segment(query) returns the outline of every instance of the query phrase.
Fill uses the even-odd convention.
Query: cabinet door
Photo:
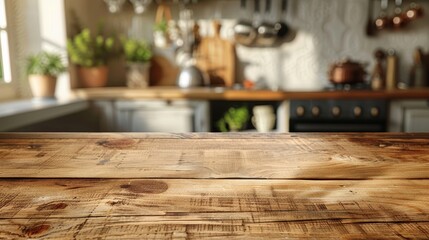
[[[389,124],[389,132],[429,132],[429,101],[425,100],[399,100],[397,101],[391,101],[390,105]]]
[[[164,132],[183,133],[197,131],[204,131],[208,124],[207,121],[208,117],[204,116],[207,111],[208,104],[203,102],[185,101],[172,101],[154,100],[152,101],[117,101],[116,106],[116,114],[117,130],[124,132]]]
[[[429,109],[406,109],[405,112],[405,123],[404,128],[405,126],[405,132],[429,132]]]
[[[162,109],[138,109],[129,111],[129,130],[133,132],[171,132],[175,133],[192,132],[193,130],[193,113],[191,108],[179,107],[172,108],[170,107],[166,107]]]
[[[92,101],[91,103],[91,107],[96,113],[98,117],[99,125],[99,130],[102,132],[112,132],[117,131],[116,126],[116,118],[115,113],[116,115],[115,105],[113,100],[98,100],[96,101]]]

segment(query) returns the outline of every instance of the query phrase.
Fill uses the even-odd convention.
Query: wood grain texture
[[[312,91],[308,92],[296,91],[281,91],[259,90],[239,90],[225,89],[221,90],[214,88],[204,88],[182,89],[174,87],[153,87],[146,89],[132,89],[120,87],[116,88],[81,89],[73,90],[74,95],[82,98],[94,100],[97,99],[169,99],[173,100],[178,99],[218,100],[269,101],[279,101],[293,99],[385,99],[389,100],[396,99],[429,99],[429,88],[403,90],[361,91]]]
[[[429,238],[429,210],[426,205],[429,200],[428,180],[421,181],[406,180],[334,181],[247,180],[73,180],[0,180],[0,237],[25,236],[49,238],[85,238],[89,236],[96,238],[125,238],[134,237],[169,238],[182,237],[188,239],[234,236],[239,237],[266,237],[283,238],[287,237],[348,238],[366,238],[401,239],[400,235],[412,238]]]
[[[65,178],[232,178],[311,179],[419,179],[429,177],[429,134],[410,134],[398,135],[380,134],[376,135],[364,134],[257,134],[245,136],[241,134],[233,135],[209,134],[95,134],[84,136],[77,134],[52,134],[37,138],[35,135],[21,135],[0,134],[0,177]]]
[[[54,133],[48,134],[0,133],[0,239],[429,239],[429,134],[307,134],[140,134],[136,133],[70,134]]]

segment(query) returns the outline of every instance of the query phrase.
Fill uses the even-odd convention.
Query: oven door
[[[387,125],[383,122],[369,122],[365,123],[359,122],[350,122],[344,121],[340,122],[332,121],[310,121],[294,120],[290,120],[290,132],[387,132]]]
[[[289,128],[290,132],[387,132],[387,102],[382,100],[358,100],[292,100],[290,106],[290,111]]]

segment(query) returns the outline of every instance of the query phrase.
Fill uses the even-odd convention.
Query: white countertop
[[[89,105],[88,101],[80,99],[65,99],[60,100],[56,99],[25,99],[27,100],[22,100],[0,103],[0,131],[9,131],[24,126],[44,121],[88,109]]]

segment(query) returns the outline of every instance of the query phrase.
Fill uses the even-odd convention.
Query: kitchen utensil
[[[282,38],[287,36],[290,30],[289,27],[285,21],[281,21],[280,19],[280,21],[274,24],[274,26],[277,32],[277,36],[278,38]],[[287,9],[287,4],[288,4],[287,0],[282,0],[281,7],[281,12],[282,12],[281,16],[285,18],[286,17]]]
[[[372,37],[376,35],[376,27],[373,18],[374,4],[373,0],[368,0],[368,17],[366,27],[366,35],[370,37]]]
[[[381,10],[379,16],[375,21],[376,28],[379,30],[381,30],[389,28],[391,26],[391,22],[388,16],[387,15],[387,11],[389,4],[389,0],[381,0],[381,7],[380,5]]]
[[[186,88],[207,86],[209,83],[209,79],[205,71],[204,71],[197,66],[196,58],[194,56],[194,47],[199,46],[196,42],[196,29],[199,33],[199,29],[194,28],[196,27],[195,23],[193,19],[193,11],[187,8],[185,8],[180,11],[180,17],[184,24],[183,28],[184,40],[184,45],[180,51],[181,51],[184,56],[186,56],[181,69],[179,74],[177,78],[177,85],[181,88]]]
[[[209,85],[208,84],[209,80],[206,74],[198,68],[195,64],[192,63],[187,66],[183,67],[177,79],[177,85],[181,88],[201,87]]]
[[[156,25],[163,26],[163,24],[167,24],[172,20],[171,10],[169,6],[165,3],[161,3],[158,7],[156,12],[155,21]],[[162,30],[158,30],[154,31],[154,43],[156,47],[160,48],[164,48],[168,47],[171,41],[168,35],[168,31],[166,32]],[[168,24],[167,26],[168,29]]]
[[[240,2],[242,15],[240,20],[239,21],[234,27],[234,33],[235,41],[240,44],[247,46],[251,46],[254,42],[256,38],[257,34],[257,33],[251,22],[247,20],[245,20],[245,14],[247,13],[246,8],[246,6],[247,0],[241,0]]]
[[[119,12],[122,8],[123,4],[124,4],[125,0],[105,0],[103,1],[107,4],[109,12],[111,13],[115,13]]]
[[[384,51],[380,49],[377,49],[374,55],[376,59],[376,64],[374,68],[374,70],[371,77],[371,86],[372,90],[380,90],[384,88],[385,84],[385,73],[384,64],[383,62],[385,61],[386,55]]]
[[[349,84],[360,83],[364,82],[366,73],[363,64],[356,62],[353,61],[349,59],[346,59],[346,60],[336,63],[331,66],[329,74],[330,78],[330,81],[334,84]]]
[[[393,27],[397,29],[402,28],[408,23],[408,19],[406,15],[406,14],[403,13],[402,8],[403,1],[401,0],[395,0],[395,14],[393,18],[392,19],[392,23]]]
[[[428,83],[427,82],[427,71],[424,65],[424,54],[422,49],[421,48],[417,48],[414,53],[414,64],[411,70],[410,75],[410,81],[412,86],[417,87],[426,87]]]
[[[263,15],[263,19],[264,19],[260,26],[256,29],[258,34],[256,40],[256,44],[260,46],[272,46],[275,42],[277,39],[277,31],[274,25],[266,19],[270,16],[271,10],[271,0],[265,0],[266,5],[265,6],[265,12]],[[259,5],[259,0],[258,3]]]
[[[256,33],[257,34],[258,34],[257,29],[260,24],[261,24],[263,19],[262,18],[260,3],[260,0],[254,0],[254,11],[252,20],[252,24],[255,29]]]
[[[221,38],[220,33],[221,29],[221,25],[218,21],[214,21],[213,24],[214,32],[214,36],[204,37],[201,40],[196,56],[197,62],[197,66],[202,70],[209,74],[210,81],[210,85],[219,85],[229,87],[233,87],[235,80],[235,69],[236,65],[235,48],[234,44],[227,40]]]
[[[398,59],[395,50],[391,49],[389,49],[387,54],[387,58],[386,75],[386,86],[387,90],[392,90],[397,88],[397,81]]]
[[[182,24],[180,27],[181,29],[183,40],[183,44],[182,51],[190,55],[192,55],[193,47],[195,39],[194,38],[195,28],[194,30],[195,24],[195,22],[193,18],[193,12],[192,10],[188,8],[184,8],[179,13]]]
[[[140,14],[144,13],[148,6],[149,5],[152,3],[152,0],[130,0],[131,4],[132,3],[134,10],[136,14]]]

